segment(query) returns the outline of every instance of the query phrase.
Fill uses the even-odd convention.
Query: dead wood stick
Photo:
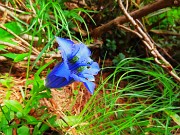
[[[22,20],[30,20],[28,19],[32,18],[33,15],[24,15],[16,14],[16,13],[9,10],[1,5],[0,6],[0,11],[5,12],[6,10],[7,14],[8,14],[12,17],[14,17],[12,18],[16,17]]]
[[[130,13],[130,17],[131,16],[135,19],[141,18],[151,13],[160,9],[162,9],[168,7],[176,6],[180,6],[180,0],[157,0],[156,2],[149,4],[140,9],[137,10]],[[91,36],[93,36],[95,38],[99,37],[104,33],[105,33],[113,27],[118,25],[121,24],[125,23],[129,21],[126,16],[120,16],[112,20],[107,23],[100,26],[91,31]]]
[[[2,19],[1,24],[4,24],[6,20],[7,14],[7,10],[5,10],[3,14],[3,15]],[[6,7],[8,5],[8,1],[6,1],[5,3]]]
[[[138,24],[139,22],[137,23],[131,16],[127,11],[123,5],[121,0],[118,0],[119,5],[124,14],[132,25],[134,26],[137,31],[141,36],[140,37],[142,41],[148,49],[153,56],[156,63],[158,64],[166,70],[173,78],[179,82],[180,82],[180,78],[176,73],[172,66],[159,52],[156,48],[155,44],[151,41],[153,40],[149,38],[149,37]]]
[[[23,47],[29,50],[31,47],[31,45],[26,41],[20,37],[12,31],[1,24],[0,23],[0,28],[2,28],[14,36],[25,44],[24,46],[23,44]],[[36,48],[32,47],[32,53],[38,55],[40,53]],[[26,45],[28,46],[25,46]]]
[[[25,52],[25,49],[19,46],[12,44],[8,42],[0,41],[0,44],[11,47],[12,48]]]
[[[57,59],[61,58],[61,55],[59,54],[45,54],[47,55],[43,57],[46,57],[44,58],[50,60]],[[8,61],[8,58],[4,56],[0,56],[0,62],[7,61]],[[35,55],[30,55],[30,59],[31,61],[35,61],[37,58],[37,56]],[[25,56],[24,61],[27,61],[28,59],[28,57],[26,57]]]
[[[164,35],[175,36],[180,37],[180,34],[176,32],[169,31],[163,30],[150,30],[150,32],[160,35]]]

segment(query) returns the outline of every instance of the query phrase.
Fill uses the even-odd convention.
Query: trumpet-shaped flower
[[[95,81],[94,75],[97,75],[100,69],[98,63],[93,61],[90,57],[91,55],[91,53],[87,46],[81,43],[77,44],[76,44],[72,41],[71,40],[58,37],[56,37],[56,39],[59,45],[58,49],[61,51],[62,59],[62,61],[55,66],[53,70],[49,73],[46,79],[46,87],[51,88],[59,88],[67,85],[70,84],[75,81],[83,82],[85,86],[91,94],[93,94],[95,86],[96,85],[92,82]]]

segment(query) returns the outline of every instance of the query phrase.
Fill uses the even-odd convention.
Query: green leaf
[[[51,98],[52,97],[48,91],[48,94],[45,90],[45,92],[40,93],[36,96],[36,100],[39,100],[43,98]]]
[[[66,121],[61,120],[63,119],[59,119],[55,122],[58,122],[56,123],[60,125],[58,126],[64,127],[78,125],[76,124],[80,123],[81,119],[82,121],[81,117],[77,116],[66,116],[62,118]],[[67,126],[67,124],[68,124],[68,125]]]
[[[8,124],[5,122],[10,121],[13,119],[14,119],[15,114],[14,113],[14,112],[10,110],[7,106],[3,106],[2,108],[1,106],[1,111],[2,115],[0,116],[2,119],[1,120],[3,121],[0,121],[4,124]]]
[[[39,76],[40,73],[47,67],[55,61],[56,60],[51,60],[51,61],[47,63],[38,69],[38,70],[35,74],[35,76]]]
[[[38,123],[38,124],[34,126],[33,133],[31,134],[36,135],[42,135],[41,130],[40,132],[39,128],[41,125],[41,123]]]
[[[9,43],[15,45],[19,45],[11,39],[13,38],[11,37],[5,37],[1,39],[0,37],[0,39],[1,42],[8,42]],[[4,46],[4,44],[2,44],[4,43],[0,44]],[[6,49],[6,44],[5,47]]]
[[[4,104],[10,109],[15,112],[23,112],[23,108],[21,104],[17,101],[15,100],[4,100]]]
[[[18,119],[19,117],[19,119],[23,117],[23,113],[21,112],[17,112],[16,115]]]
[[[49,127],[47,124],[42,124],[41,128],[40,129],[41,133],[42,133],[50,128]]]
[[[18,35],[19,34],[23,31],[23,28],[21,24],[17,22],[8,22],[10,23],[6,23],[4,26],[12,31],[16,34]],[[8,38],[6,37],[10,38],[13,38],[14,36],[5,30],[1,28],[0,29],[0,39],[4,39],[5,37]]]
[[[5,54],[0,54],[0,55],[4,56],[8,58],[14,59],[17,55],[18,54],[12,53],[7,53]]]
[[[7,128],[3,130],[5,135],[12,135],[12,128],[10,127],[8,128]]]
[[[6,51],[5,48],[6,48],[5,45],[0,45],[0,51]]]
[[[2,129],[3,128],[5,127],[5,129],[8,125],[8,120],[6,119],[9,119],[5,117],[5,113],[4,115],[2,115],[0,119]]]
[[[56,127],[59,125],[55,122],[57,117],[55,115],[53,116],[46,121],[51,125],[51,126]]]
[[[17,131],[18,135],[30,135],[29,130],[29,128],[25,126],[22,126],[18,128]]]
[[[16,34],[19,35],[24,29],[22,25],[20,23],[16,22],[12,22],[4,24],[5,27],[12,31]],[[11,43],[12,44],[17,45],[17,43],[13,41],[12,42],[12,38],[14,38],[14,36],[5,30],[1,28],[0,29],[0,41],[5,42]],[[0,50],[4,49],[4,48],[3,49],[1,45]],[[2,50],[4,51],[6,50]]]
[[[28,56],[30,54],[26,53],[22,53],[24,54],[16,54],[18,55],[14,58],[14,62],[18,62],[24,60],[24,58]]]
[[[165,110],[165,113],[173,119],[175,123],[179,125],[180,127],[180,116],[174,112],[170,110]]]
[[[39,122],[36,118],[32,116],[27,115],[23,117],[25,118],[23,119],[27,120],[27,123],[30,124],[35,125],[39,123]]]
[[[13,80],[13,78],[12,77],[8,77],[4,79],[0,79],[0,82],[1,84],[9,89],[14,85]]]
[[[26,53],[20,54],[11,53],[8,53],[4,54],[0,54],[0,55],[4,56],[8,58],[10,58],[14,60],[14,62],[18,62],[24,60],[24,58],[28,56],[30,54]]]

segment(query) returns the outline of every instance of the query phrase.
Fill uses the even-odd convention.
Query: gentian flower
[[[98,75],[97,74],[100,70],[98,63],[93,61],[90,57],[91,55],[91,53],[87,46],[82,43],[76,44],[72,41],[71,40],[58,37],[56,37],[56,39],[59,45],[58,49],[61,51],[62,59],[62,61],[56,65],[53,69],[48,75],[45,82],[46,82],[46,87],[51,88],[60,88],[69,84],[70,84],[75,81],[83,82],[85,86],[91,94],[93,94],[95,86],[96,85],[92,82],[95,81],[94,75]]]

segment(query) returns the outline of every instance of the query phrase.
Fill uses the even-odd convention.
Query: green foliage
[[[5,23],[4,25],[5,27],[13,32],[18,35],[25,29],[23,27],[20,23],[16,22],[8,22],[10,23]],[[0,29],[0,41],[3,42],[7,42],[13,44],[13,45],[17,45],[18,44],[14,42],[13,43],[12,38],[14,38],[14,36],[5,30],[1,28]],[[0,50],[6,51],[5,48],[6,50],[6,46],[4,45],[0,45]]]
[[[0,45],[0,51],[6,51],[5,48],[5,46],[4,45]]]
[[[49,42],[57,33],[57,29],[63,29],[62,33],[61,34],[62,36],[66,36],[72,39],[73,31],[70,30],[75,27],[78,27],[78,23],[76,22],[80,22],[83,23],[88,33],[88,29],[85,20],[77,13],[82,12],[86,14],[91,18],[89,14],[89,12],[93,12],[91,11],[86,10],[79,8],[78,8],[71,10],[67,10],[67,9],[62,1],[48,1],[42,0],[44,1],[39,0],[35,2],[33,5],[33,7],[30,5],[30,2],[27,6],[30,8],[35,8],[34,9],[36,13],[34,17],[35,18],[32,18],[30,25],[26,25],[28,26],[28,29],[24,32],[28,33],[32,33],[32,31],[36,30],[35,35],[33,36],[37,36],[41,39],[45,39],[47,38]],[[66,35],[62,34],[65,33],[66,33]]]
[[[122,60],[125,59],[125,55],[123,53],[119,53],[113,60],[113,64],[116,65]]]
[[[0,78],[0,84],[1,84],[9,89],[14,85],[13,82],[13,77],[10,77],[9,74],[4,74],[6,75],[2,75]]]
[[[167,9],[163,9],[153,13],[147,16],[149,19],[150,24],[152,24],[163,18],[166,18],[161,22],[159,22],[159,25],[155,28],[163,29],[172,28],[172,26],[176,26],[178,25],[177,22],[178,22],[180,17],[180,13],[179,12],[180,8],[165,8]]]
[[[5,106],[11,110],[12,111],[18,113],[16,112],[21,112],[22,113],[23,112],[23,108],[21,104],[18,102],[14,100],[5,100],[4,102]]]
[[[148,25],[153,26],[152,29],[160,31],[162,31],[162,36],[158,34],[153,34],[152,37],[155,42],[159,44],[158,45],[164,48],[171,48],[173,51],[173,48],[177,48],[175,50],[179,51],[178,50],[178,45],[180,42],[179,38],[178,37],[173,35],[174,33],[178,34],[179,32],[180,13],[179,12],[180,8],[179,7],[177,8],[170,8],[162,9],[153,13],[152,13],[146,17],[148,21]],[[172,33],[168,35],[165,34],[168,33]],[[166,38],[163,37],[165,36]],[[176,51],[175,52],[176,54]],[[178,62],[178,59],[177,60]]]
[[[106,47],[107,47],[109,51],[115,52],[116,48],[116,44],[115,40],[112,40],[106,39]]]
[[[61,119],[59,119],[55,122],[57,122],[58,126],[62,127],[66,127],[71,126],[80,125],[80,123],[82,120],[83,119],[78,116],[66,116],[62,119],[64,119],[64,121]],[[68,126],[67,124],[68,122]]]
[[[179,116],[180,112],[178,108],[180,92],[179,93],[180,86],[173,81],[169,76],[165,74],[163,70],[157,65],[152,63],[150,59],[144,59],[130,58],[128,59],[123,59],[115,68],[114,72],[108,77],[99,84],[101,84],[89,102],[81,113],[80,117],[82,117],[84,122],[88,121],[89,123],[79,129],[79,132],[83,132],[86,134],[142,134],[148,133],[159,134],[171,134],[172,131],[178,129],[179,121]],[[99,94],[101,90],[105,94]],[[173,124],[174,121],[176,124]]]
[[[30,135],[29,128],[26,126],[22,126],[18,128],[17,131],[18,135]]]
[[[21,34],[24,29],[23,27],[20,23],[16,22],[9,22],[11,23],[7,23],[4,25],[5,27],[13,32],[18,35]],[[16,46],[18,44],[16,43],[13,41],[12,42],[12,38],[14,38],[14,35],[11,34],[5,30],[1,28],[0,29],[0,41],[3,42],[11,43],[11,44]],[[18,62],[23,60],[24,58],[28,56],[28,53],[17,54],[15,53],[4,53],[6,54],[1,53],[0,56],[4,56],[8,58],[10,58],[14,60],[14,62]],[[4,52],[9,52],[6,50],[7,46],[5,45],[0,45],[0,50],[2,50]]]
[[[164,112],[174,120],[174,122],[180,126],[180,116],[176,113],[170,110],[165,110]]]
[[[36,73],[35,75],[35,79],[28,82],[28,85],[32,84],[33,86],[33,88],[30,93],[31,95],[32,96],[28,99],[24,99],[24,103],[23,104],[15,100],[4,100],[4,105],[2,106],[0,106],[1,107],[0,116],[0,130],[4,133],[8,135],[10,135],[12,134],[12,130],[13,128],[17,128],[17,133],[21,135],[22,134],[30,134],[28,125],[34,125],[35,131],[34,129],[33,134],[41,134],[49,128],[49,126],[46,126],[48,125],[42,122],[48,120],[51,124],[52,123],[52,119],[51,116],[47,115],[47,113],[44,113],[44,117],[45,115],[47,116],[43,118],[43,117],[39,120],[33,116],[32,117],[29,113],[31,109],[39,109],[39,103],[40,99],[45,98],[50,98],[50,91],[44,87],[44,80],[40,79],[39,75],[48,65],[52,63],[52,61],[50,61],[50,62],[41,67]],[[19,122],[19,124],[18,125],[15,121],[17,118]],[[24,91],[23,94],[24,96],[22,97],[25,97],[26,91]]]
[[[5,54],[0,54],[0,55],[4,56],[8,58],[10,58],[14,60],[13,62],[19,62],[23,60],[25,60],[23,59],[29,55],[28,53],[17,54],[13,53],[7,53]]]
[[[6,23],[4,26],[15,33],[15,34],[19,35],[24,29],[22,25],[20,23],[16,22],[8,22],[10,23]],[[10,38],[13,38],[14,36],[5,30],[1,28],[0,29],[0,40],[7,41],[9,37]]]

